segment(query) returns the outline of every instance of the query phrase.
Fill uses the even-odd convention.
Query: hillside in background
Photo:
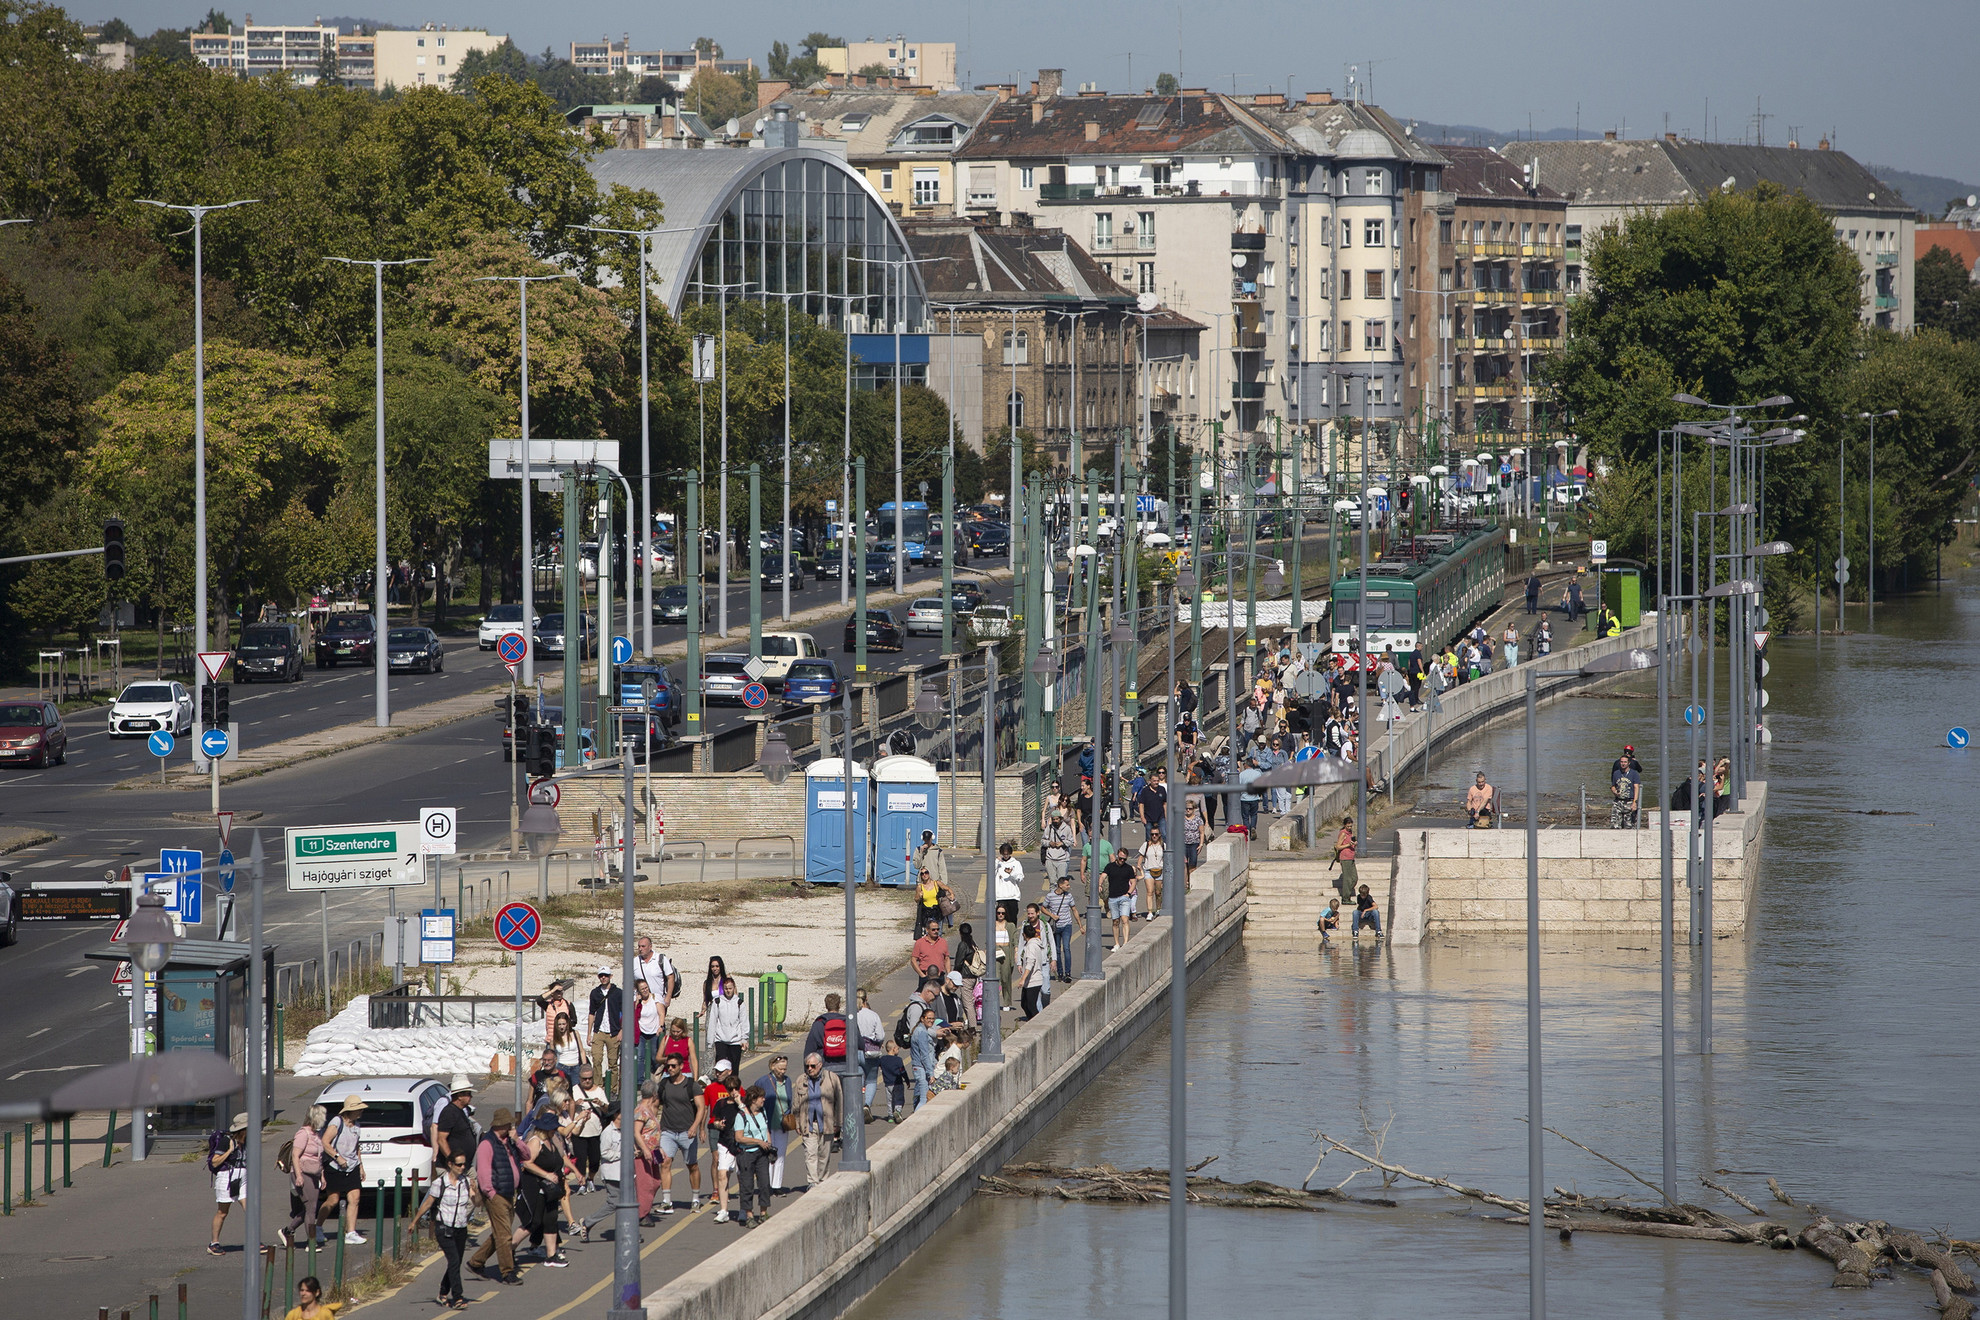
[[[1955,201],[1964,202],[1967,196],[1980,194],[1980,186],[1946,177],[1909,172],[1866,162],[1866,166],[1880,179],[1900,192],[1908,203],[1930,217],[1937,218],[1944,215],[1949,205]]]

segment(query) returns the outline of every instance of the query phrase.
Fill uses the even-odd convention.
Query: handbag
[[[782,1115],[780,1121],[782,1130],[788,1132],[796,1132],[801,1130],[801,1119],[797,1112],[791,1111]]]
[[[960,908],[960,901],[951,894],[945,894],[938,900],[937,911],[945,919],[953,916]]]

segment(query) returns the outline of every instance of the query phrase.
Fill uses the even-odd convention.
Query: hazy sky
[[[963,76],[977,82],[1033,76],[1039,66],[1064,66],[1069,87],[1089,81],[1111,90],[1136,90],[1179,65],[1188,85],[1238,91],[1344,89],[1350,63],[1372,78],[1372,98],[1400,117],[1504,127],[1622,129],[1637,137],[1670,129],[1689,135],[1751,141],[1757,97],[1768,144],[1785,143],[1793,132],[1809,148],[1825,133],[1859,160],[1980,182],[1980,99],[1974,76],[1980,18],[1964,0],[1903,0],[1887,6],[1828,0],[1663,0],[1655,4],[1402,0],[1385,4],[1320,6],[1283,0],[1217,5],[1041,0],[798,3],[779,0],[685,12],[574,0],[551,6],[513,0],[319,0],[336,12],[407,25],[428,21],[508,32],[527,52],[628,31],[638,47],[680,48],[702,34],[721,42],[728,56],[764,58],[771,42],[820,29],[851,39],[894,35],[957,43]],[[185,24],[206,11],[180,0],[99,0],[112,8],[94,14],[72,0],[79,20],[120,16],[141,30]],[[318,0],[261,0],[250,11],[263,23],[309,19]]]

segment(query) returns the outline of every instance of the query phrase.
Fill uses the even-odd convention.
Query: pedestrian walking
[[[914,1105],[917,1110],[927,1102],[930,1082],[936,1069],[936,1014],[934,1008],[924,1008],[919,1021],[912,1031],[910,1039],[910,1069],[914,1091]]]
[[[437,1166],[443,1166],[454,1153],[471,1157],[478,1139],[478,1133],[472,1116],[473,1084],[464,1073],[456,1073],[451,1080],[449,1102],[439,1110],[434,1119],[429,1137]]]
[[[1066,820],[1063,810],[1054,809],[1042,837],[1043,861],[1048,888],[1070,874],[1075,849],[1078,843],[1077,831]]]
[[[577,1031],[573,1014],[566,1011],[557,1014],[547,1048],[554,1052],[557,1071],[561,1076],[566,1087],[572,1086],[588,1059],[584,1040]]]
[[[650,937],[642,936],[637,940],[633,971],[635,986],[645,983],[660,1006],[660,1014],[663,1019],[669,1015],[671,1003],[679,997],[682,979],[679,970],[670,958],[663,953],[656,953]]]
[[[949,888],[949,878],[946,851],[936,844],[933,830],[922,830],[921,842],[914,852],[914,863],[918,874],[924,873],[931,877],[940,888]],[[955,908],[947,909],[946,920],[951,927],[955,921],[953,915]]]
[[[995,869],[995,896],[998,901],[1021,902],[1024,873],[1022,861],[1015,856],[1015,845],[1007,841],[999,845],[999,854]]]
[[[1145,910],[1144,920],[1153,921],[1162,911],[1166,849],[1160,823],[1152,822],[1147,826],[1147,835],[1138,855],[1138,867],[1141,879]]]
[[[207,1165],[214,1193],[215,1207],[209,1238],[209,1254],[217,1256],[225,1253],[219,1239],[225,1220],[234,1203],[245,1200],[245,1135],[249,1126],[246,1113],[235,1115],[227,1130],[210,1132],[208,1140]],[[256,1226],[249,1226],[248,1233],[256,1233]]]
[[[588,1049],[592,1063],[608,1076],[616,1071],[620,1062],[620,1044],[624,1011],[624,994],[613,982],[613,969],[609,966],[599,966],[597,973],[597,984],[590,992],[587,1008]]]
[[[634,982],[634,1002],[632,1018],[635,1078],[636,1083],[642,1082],[653,1073],[655,1058],[662,1039],[663,1007],[647,981],[640,979]]]
[[[811,1053],[805,1057],[803,1076],[796,1083],[794,1112],[804,1145],[808,1189],[821,1183],[826,1176],[829,1157],[842,1127],[843,1115],[842,1103],[843,1091],[839,1076],[826,1068],[823,1053]]]
[[[747,1228],[765,1222],[769,1210],[770,1194],[767,1179],[768,1166],[773,1150],[766,1113],[768,1100],[761,1087],[751,1087],[744,1094],[729,1124],[735,1158],[738,1186],[737,1221]],[[752,1198],[756,1207],[752,1214]]]
[[[733,979],[725,977],[718,995],[710,1000],[707,1020],[708,1038],[717,1061],[726,1061],[732,1069],[739,1069],[748,1036],[748,1008]]]
[[[666,1038],[662,1041],[659,1052],[661,1058],[674,1057],[679,1059],[685,1077],[692,1079],[701,1075],[698,1050],[687,1019],[676,1016],[669,1021]]]
[[[919,872],[916,887],[916,907],[914,931],[919,933],[931,923],[940,926],[945,903],[954,903],[954,893],[947,885],[939,882],[925,868]]]
[[[1203,813],[1202,798],[1193,796],[1187,799],[1184,812],[1183,833],[1185,869],[1185,888],[1187,889],[1190,875],[1199,863],[1206,822]]]
[[[940,976],[950,970],[950,952],[947,940],[942,936],[939,919],[931,918],[924,922],[923,935],[913,943],[911,953],[911,963],[919,977]]]
[[[1537,573],[1532,573],[1525,579],[1525,613],[1530,616],[1536,614],[1539,609],[1539,601],[1542,585],[1541,580]]]
[[[714,1000],[722,993],[724,985],[728,980],[725,961],[719,956],[710,956],[702,994],[704,1019],[711,1013]]]
[[[1509,621],[1502,635],[1502,651],[1504,667],[1509,670],[1515,668],[1518,660],[1519,634],[1516,626]]]
[[[492,1118],[490,1131],[482,1139],[475,1152],[475,1177],[489,1221],[489,1235],[467,1263],[469,1271],[482,1274],[492,1254],[499,1267],[493,1277],[504,1283],[519,1284],[521,1280],[515,1262],[516,1201],[522,1178],[523,1153],[513,1140],[514,1114],[507,1108],[497,1108]]]
[[[291,1220],[279,1233],[284,1245],[296,1245],[296,1229],[305,1230],[304,1244],[315,1243],[320,1239],[320,1206],[323,1190],[324,1152],[321,1131],[327,1120],[327,1111],[324,1105],[314,1104],[287,1145],[287,1169],[291,1178]],[[283,1165],[282,1156],[278,1153],[278,1167]]]
[[[472,1173],[470,1154],[465,1149],[445,1159],[414,1216],[415,1222],[431,1213],[435,1241],[440,1246],[446,1263],[437,1298],[442,1309],[462,1309],[467,1305],[462,1282],[462,1265],[468,1238],[468,1225],[479,1198]]]
[[[558,1018],[566,1016],[573,1025],[578,1019],[578,1014],[565,993],[566,983],[558,979],[553,979],[548,984],[544,992],[536,998],[536,1003],[543,1010],[544,1037],[546,1045],[554,1045]]]
[[[622,1175],[625,1131],[622,1112],[617,1104],[613,1104],[601,1115],[602,1125],[600,1140],[601,1163],[600,1168],[601,1189],[606,1193],[605,1205],[601,1209],[577,1225],[575,1236],[579,1242],[589,1242],[591,1230],[594,1225],[615,1214],[621,1200]],[[638,1182],[639,1159],[635,1157],[635,1177]]]
[[[1054,882],[1052,890],[1042,901],[1043,910],[1051,920],[1056,958],[1056,973],[1062,982],[1071,983],[1071,949],[1075,926],[1083,935],[1085,924],[1071,890],[1071,880],[1062,873]]]
[[[579,1079],[571,1094],[573,1108],[572,1155],[582,1181],[578,1190],[580,1194],[588,1194],[596,1190],[602,1158],[603,1113],[612,1106],[611,1093],[593,1080],[596,1075],[594,1065],[586,1064],[579,1069]]]
[[[672,1178],[677,1167],[684,1168],[690,1188],[690,1213],[701,1205],[701,1172],[699,1164],[699,1139],[708,1119],[703,1089],[686,1073],[680,1056],[668,1056],[663,1062],[660,1077],[651,1080],[650,1098],[642,1103],[643,1114],[636,1125],[636,1137],[648,1169],[640,1176],[638,1189],[642,1219],[653,1213],[654,1197],[658,1196],[658,1214],[672,1214]],[[650,1190],[645,1181],[649,1174],[654,1182]]]
[[[1031,920],[1023,927],[1023,940],[1018,957],[1018,967],[1022,976],[1021,999],[1024,1020],[1029,1021],[1041,1012],[1043,992],[1049,983],[1050,964],[1039,923]]]
[[[734,1175],[738,1168],[733,1135],[734,1124],[740,1103],[739,1083],[728,1060],[717,1057],[712,1068],[712,1079],[702,1095],[707,1114],[703,1128],[708,1134],[714,1165],[711,1198],[717,1205],[716,1222],[729,1222],[729,1196]]]
[[[787,1145],[792,1130],[783,1120],[797,1110],[788,1055],[778,1054],[769,1059],[765,1072],[754,1085],[765,1093],[767,1120],[771,1145],[771,1156],[765,1167],[770,1195],[779,1195],[783,1188]],[[827,1006],[833,1020],[843,1024],[844,1017],[837,1013],[840,997],[834,995]],[[822,1015],[812,1030],[820,1034],[826,1018]],[[843,1030],[838,1037],[843,1049]]]
[[[869,1115],[880,1077],[880,1058],[884,1054],[885,1026],[877,1012],[871,1007],[867,990],[861,989],[858,993],[854,1025],[859,1046],[863,1077],[862,1103],[863,1117]],[[973,940],[968,946],[974,952]],[[961,929],[968,931],[966,922]],[[959,948],[958,959],[963,954]]]
[[[361,1115],[367,1106],[361,1096],[351,1095],[346,1098],[337,1116],[326,1126],[323,1136],[326,1163],[325,1187],[335,1205],[341,1207],[345,1231],[344,1240],[349,1245],[360,1245],[365,1239],[356,1227],[359,1205],[359,1196],[363,1181]]]
[[[1135,866],[1123,856],[1117,854],[1103,869],[1102,874],[1106,887],[1108,916],[1113,925],[1115,949],[1124,947],[1128,939],[1128,932],[1132,917],[1137,874]]]

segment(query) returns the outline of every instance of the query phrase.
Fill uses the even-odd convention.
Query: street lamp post
[[[1869,451],[1868,492],[1867,559],[1865,583],[1867,615],[1866,630],[1874,632],[1874,607],[1875,465],[1875,422],[1879,417],[1896,418],[1900,410],[1891,409],[1878,412],[1861,412],[1857,415],[1869,423],[1868,447]]]
[[[203,308],[203,220],[208,213],[258,203],[261,199],[245,199],[214,205],[186,205],[139,199],[142,204],[186,213],[192,218],[194,246],[195,362],[194,384],[195,440],[195,652],[204,652],[208,646],[208,595]],[[195,664],[193,675],[195,705],[201,705],[201,690],[207,681],[203,665]],[[219,766],[208,763],[216,785],[219,781]]]
[[[370,267],[374,274],[375,322],[375,572],[374,591],[378,633],[374,645],[374,655],[385,647],[385,637],[388,631],[387,594],[387,528],[384,371],[384,335],[382,277],[384,267],[423,264],[434,259],[363,260],[332,256],[323,259],[335,263]],[[374,664],[375,721],[378,728],[389,727],[389,664]]]

